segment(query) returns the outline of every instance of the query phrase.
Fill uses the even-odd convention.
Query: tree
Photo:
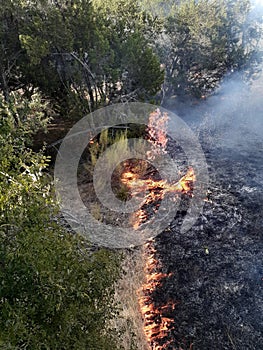
[[[1,2],[0,27],[0,45],[1,49],[0,62],[0,86],[3,93],[5,99],[8,100],[10,91],[14,88],[16,88],[21,85],[18,78],[19,76],[18,60],[21,60],[22,53],[17,33],[18,33],[18,27],[15,4],[10,1],[6,0]]]
[[[3,21],[9,24],[3,27],[1,38],[6,51],[6,56],[0,66],[2,73],[1,88],[7,96],[10,90],[24,89],[29,97],[35,87],[39,88],[46,97],[52,101],[56,107],[60,106],[59,114],[80,117],[102,105],[127,99],[131,96],[135,99],[151,98],[160,87],[163,80],[163,73],[160,67],[159,60],[151,46],[152,38],[158,25],[158,21],[141,9],[136,2],[119,0],[102,2],[98,1],[54,1],[44,0],[40,2],[33,0],[28,2],[5,0],[7,14],[3,14]],[[8,76],[15,78],[12,84]],[[127,53],[131,53],[131,58]]]
[[[144,11],[142,11],[137,1],[127,1],[121,0],[107,1],[98,1],[94,2],[95,12],[101,21],[100,30],[104,31],[104,36],[108,41],[108,59],[104,61],[103,69],[100,74],[95,75],[103,77],[103,87],[101,95],[104,93],[104,100],[110,103],[129,100],[144,99],[151,98],[160,88],[163,78],[163,73],[161,69],[158,57],[154,52],[151,46],[152,39],[158,29],[159,25],[158,21],[149,14]]]
[[[165,30],[162,37],[159,41],[159,50],[161,57],[161,61],[166,65],[166,94],[173,94],[182,95],[189,94],[199,97],[211,93],[219,83],[226,73],[237,71],[249,66],[256,60],[255,52],[260,36],[257,26],[249,17],[250,4],[248,0],[230,1],[232,0],[203,0],[197,2],[193,0],[185,0],[177,4],[172,8],[171,13],[165,20]],[[253,27],[255,31],[255,35],[251,37],[251,30]]]
[[[39,95],[33,96],[31,101],[27,101],[18,94],[10,94],[9,102],[0,99],[0,212],[0,349],[7,349],[110,349],[115,349],[114,332],[106,332],[107,324],[116,311],[112,303],[113,284],[119,273],[119,255],[102,249],[92,253],[87,242],[81,237],[65,231],[55,220],[56,208],[49,179],[45,174],[49,160],[41,153],[35,153],[29,149],[29,145],[32,134],[43,122],[44,112]]]

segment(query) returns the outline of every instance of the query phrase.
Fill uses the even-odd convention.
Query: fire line
[[[156,250],[153,245],[155,240],[147,242],[144,246],[144,257],[146,261],[145,266],[145,281],[138,293],[140,311],[143,318],[144,334],[151,349],[156,350],[164,350],[174,342],[170,338],[171,332],[174,328],[173,319],[169,314],[175,309],[176,303],[169,301],[164,305],[155,305],[154,293],[162,284],[165,279],[170,277],[172,274],[164,274],[160,272],[160,264],[156,257]],[[124,172],[121,177],[122,182],[131,189],[132,195],[136,196],[147,188],[149,192],[142,201],[143,206],[150,204],[164,198],[166,193],[183,194],[191,194],[195,177],[193,168],[190,168],[184,176],[176,184],[170,184],[166,181],[161,180],[157,181],[150,179],[139,179],[137,174],[135,174],[131,171]],[[135,221],[132,226],[136,229],[147,219],[147,209],[141,209],[135,213]]]
[[[143,320],[144,333],[151,350],[164,350],[170,348],[175,349],[174,345],[175,341],[172,336],[172,332],[175,327],[172,315],[177,303],[170,300],[164,304],[157,304],[153,295],[172,274],[165,274],[161,272],[161,265],[157,257],[157,252],[154,246],[155,241],[153,239],[144,245],[145,273],[145,281],[138,293],[138,297],[140,310]],[[169,193],[177,196],[184,194],[192,196],[193,185],[196,178],[193,167],[189,168],[184,176],[176,183],[170,183],[165,180],[157,180],[152,176],[146,176],[141,172],[135,171],[142,168],[145,170],[147,166],[146,162],[134,164],[130,161],[124,162],[124,168],[120,178],[123,185],[128,188],[132,197],[140,197],[144,194],[142,199],[140,208],[134,215],[132,219],[132,224],[135,230],[142,224],[149,219],[148,207],[154,207],[153,211],[156,212],[160,206],[159,202]],[[158,108],[157,110],[150,114],[148,126],[148,139],[153,146],[151,151],[147,153],[148,160],[151,160],[166,153],[167,137],[166,129],[169,117],[166,112],[162,114]],[[152,171],[147,172],[152,175]]]

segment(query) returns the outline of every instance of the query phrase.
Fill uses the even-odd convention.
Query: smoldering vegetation
[[[195,105],[191,102],[187,106],[178,105],[177,114],[188,123],[198,136],[206,158],[209,171],[208,200],[197,223],[184,236],[180,232],[180,226],[185,214],[179,213],[170,226],[169,230],[163,233],[156,242],[164,273],[173,273],[156,295],[156,298],[171,299],[179,304],[174,311],[174,328],[170,337],[174,345],[188,349],[192,345],[194,350],[222,349],[255,350],[263,347],[263,301],[262,296],[263,280],[263,115],[262,96],[263,74],[250,85],[244,84],[238,75],[228,79],[212,97]]]
[[[180,212],[168,229],[156,241],[164,273],[173,272],[173,276],[166,281],[156,298],[171,299],[179,304],[174,311],[174,330],[170,337],[176,346],[183,344],[196,350],[221,349],[254,350],[263,348],[263,301],[262,297],[263,281],[263,111],[262,99],[263,95],[263,76],[261,63],[249,84],[243,80],[244,72],[229,75],[211,97],[201,101],[190,99],[183,101],[173,100],[173,111],[191,127],[198,137],[207,161],[210,178],[208,200],[198,221],[186,234],[181,235],[179,227],[184,218]],[[262,7],[258,3],[251,15],[262,16]]]

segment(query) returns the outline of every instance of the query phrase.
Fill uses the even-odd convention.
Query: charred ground
[[[180,234],[180,226],[188,206],[187,200],[182,199],[182,208],[168,229],[156,239],[155,246],[157,257],[161,262],[163,273],[170,274],[155,293],[156,305],[167,303],[171,300],[178,303],[173,312],[174,324],[168,337],[172,343],[164,349],[173,349],[177,348],[201,350],[224,349],[242,350],[263,348],[263,293],[263,234],[262,230],[263,196],[263,182],[262,143],[254,141],[254,147],[242,149],[225,148],[218,146],[208,149],[207,144],[204,144],[210,175],[208,198],[198,222],[185,234]],[[163,345],[163,339],[158,344]]]

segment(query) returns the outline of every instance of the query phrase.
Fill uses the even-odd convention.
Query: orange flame
[[[150,242],[149,242],[144,245],[146,258],[145,275],[145,282],[139,292],[139,303],[140,309],[144,322],[144,330],[145,336],[152,349],[165,349],[172,341],[166,341],[162,346],[158,345],[158,340],[162,340],[169,336],[172,329],[174,329],[173,324],[173,319],[167,316],[168,312],[175,309],[175,305],[172,301],[165,305],[155,306],[152,293],[155,289],[161,285],[164,279],[171,275],[164,274],[157,271],[158,261],[155,256],[156,255],[156,251]]]
[[[152,112],[149,116],[148,128],[147,129],[149,136],[149,141],[153,146],[152,150],[147,152],[147,155],[148,159],[153,159],[157,156],[161,154],[166,153],[166,146],[168,141],[167,136],[167,126],[169,119],[168,115],[165,111],[162,115],[162,113],[159,108],[156,111]]]
[[[153,350],[163,350],[173,343],[173,340],[168,340],[172,330],[174,329],[174,322],[173,318],[167,316],[170,312],[174,310],[177,304],[171,301],[166,304],[157,307],[153,298],[153,292],[162,285],[164,281],[169,275],[159,272],[158,265],[160,265],[156,256],[156,251],[150,242],[145,244],[144,249],[146,258],[145,275],[145,282],[140,290],[139,303],[141,313],[143,317],[144,325],[144,331],[146,339]],[[191,191],[196,177],[193,169],[191,167],[184,176],[175,184],[169,184],[166,180],[156,181],[150,179],[142,180],[130,175],[122,177],[132,179],[132,181],[125,184],[129,184],[135,194],[139,193],[146,188],[148,189],[149,193],[144,199],[143,204],[148,204],[163,198],[166,193],[185,193],[191,195]],[[141,209],[136,214],[136,220],[134,226],[136,230],[144,220],[147,219],[147,212]],[[158,188],[159,190],[159,194],[153,191]],[[160,340],[161,340],[162,345],[158,345]]]
[[[141,208],[134,214],[133,219],[133,226],[136,231],[139,228],[141,224],[147,220],[147,213],[142,207],[151,203],[155,203],[155,207],[154,211],[158,210],[159,203],[156,203],[163,199],[166,194],[171,193],[176,195],[181,194],[185,194],[192,195],[193,184],[196,178],[193,168],[189,168],[187,172],[177,183],[171,184],[165,180],[160,180],[158,181],[150,179],[140,179],[137,174],[132,173],[131,171],[125,172],[122,174],[121,179],[122,183],[126,185],[130,190],[132,197],[139,197],[143,192],[145,195],[141,202]]]
[[[154,240],[147,242],[144,246],[144,253],[146,262],[145,267],[145,282],[138,292],[139,305],[144,324],[144,334],[152,350],[164,350],[175,341],[169,339],[174,328],[174,321],[171,315],[178,303],[170,301],[162,305],[156,305],[154,298],[154,291],[162,285],[171,274],[165,274],[161,272],[161,265],[156,256],[157,253],[153,246]],[[154,211],[158,210],[159,203],[168,193],[176,195],[185,194],[192,196],[193,185],[196,178],[193,168],[189,168],[186,174],[179,179],[176,183],[170,183],[165,180],[154,180],[150,178],[142,179],[139,175],[127,166],[125,171],[121,174],[121,181],[130,191],[132,197],[141,197],[141,208],[135,213],[133,225],[134,229],[138,229],[142,223],[146,221],[148,217],[147,211],[143,208],[150,204],[154,204]],[[148,127],[149,141],[153,146],[152,150],[146,154],[149,159],[153,159],[162,154],[166,153],[167,137],[166,133],[168,118],[167,112],[162,114],[158,108],[156,111],[150,114]]]

